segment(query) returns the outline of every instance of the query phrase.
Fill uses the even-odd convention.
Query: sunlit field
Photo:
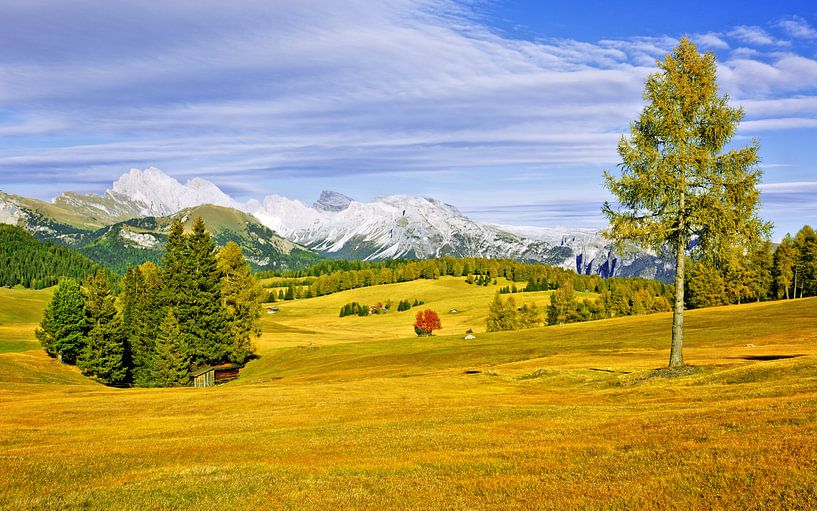
[[[685,369],[663,370],[669,354],[670,313],[500,333],[484,333],[488,304],[498,287],[468,285],[459,277],[358,289],[319,298],[275,303],[278,313],[265,315],[258,359],[249,363],[237,381],[216,388],[112,389],[88,381],[73,367],[61,366],[41,352],[32,332],[51,292],[0,289],[0,509],[21,509],[808,509],[817,507],[817,298],[687,311]],[[369,304],[418,298],[441,315],[443,329],[431,339],[414,337],[412,322],[418,308],[369,317],[338,317],[341,305],[353,301]],[[544,308],[548,293],[513,294],[518,303],[533,302]],[[475,340],[463,339],[468,328],[475,332]]]

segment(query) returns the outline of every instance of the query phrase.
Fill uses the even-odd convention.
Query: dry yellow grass
[[[250,363],[237,382],[213,389],[110,389],[94,384],[34,383],[0,356],[0,508],[9,509],[807,509],[817,506],[817,299],[767,303],[688,312],[686,357],[694,368],[675,374],[657,371],[668,359],[669,314],[492,334],[478,332],[476,341],[462,340],[466,327],[482,330],[492,290],[445,280],[383,286],[283,304],[279,315],[266,316],[259,360]],[[340,305],[348,301],[371,302],[418,297],[440,312],[447,334],[421,340],[410,336],[413,311],[366,318],[337,318]],[[30,371],[42,376],[67,373],[37,349],[7,354],[39,361]],[[16,298],[13,291],[0,296],[0,308]],[[1,333],[0,346],[15,339]],[[452,306],[463,312],[449,316]]]

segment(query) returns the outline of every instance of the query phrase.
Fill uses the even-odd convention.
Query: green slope
[[[55,285],[61,277],[66,276],[81,280],[100,269],[96,263],[66,247],[47,242],[41,242],[22,228],[16,226],[0,224],[0,286],[11,286],[22,285],[23,287],[39,289]]]
[[[146,261],[159,262],[164,254],[164,247],[170,227],[175,220],[180,219],[188,229],[196,217],[201,217],[218,245],[223,246],[230,241],[237,243],[242,249],[246,258],[254,269],[301,268],[317,262],[320,258],[317,254],[281,237],[249,215],[235,209],[212,205],[205,205],[186,209],[167,217],[156,217],[136,218],[107,226],[83,237],[78,246],[79,252],[115,271],[122,273],[129,267]]]

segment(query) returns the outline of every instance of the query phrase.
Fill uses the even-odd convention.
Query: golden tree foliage
[[[684,259],[691,240],[695,240],[696,249],[704,253],[728,253],[728,247],[749,244],[768,231],[769,226],[758,217],[760,171],[757,140],[750,146],[724,151],[725,146],[732,138],[743,115],[742,109],[729,107],[727,95],[719,95],[716,77],[716,60],[712,53],[699,54],[691,41],[684,37],[673,51],[658,63],[659,71],[647,79],[643,97],[646,103],[638,118],[631,126],[630,136],[620,139],[618,152],[622,160],[619,174],[604,172],[605,185],[617,199],[618,205],[604,204],[603,211],[611,223],[606,235],[621,245],[630,242],[649,247],[671,246],[676,260],[676,297],[670,367],[683,365],[682,351]]]

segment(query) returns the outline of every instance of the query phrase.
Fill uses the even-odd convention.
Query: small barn
[[[205,366],[191,373],[192,380],[192,386],[197,387],[209,387],[231,381],[238,378],[240,370],[245,366],[240,364],[230,363],[226,363],[215,366]]]

